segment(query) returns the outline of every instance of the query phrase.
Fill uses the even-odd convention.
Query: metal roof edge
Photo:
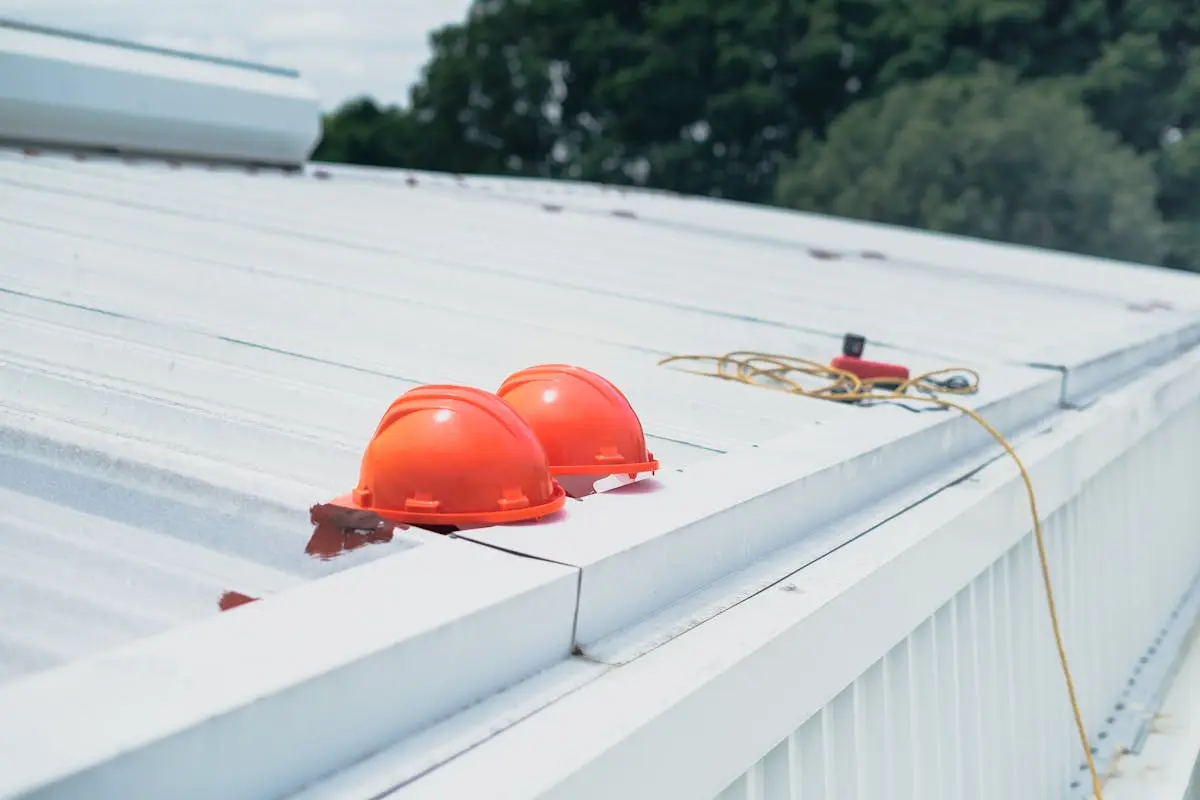
[[[1141,340],[1083,363],[1072,366],[1062,365],[1063,377],[1062,402],[1069,405],[1085,404],[1131,377],[1175,358],[1200,344],[1200,317],[1191,314],[1187,322],[1167,330],[1153,333]]]
[[[0,748],[7,766],[0,774],[0,797],[125,798],[133,791],[148,796],[203,800],[213,797],[275,797],[287,794],[569,657],[577,598],[578,570],[513,556],[458,540],[444,539],[328,577],[203,621],[0,686]]]
[[[22,768],[0,776],[0,796],[106,799],[128,796],[129,788],[182,799],[218,796],[277,796],[296,790],[452,716],[454,712],[510,688],[568,659],[580,596],[580,570],[477,546],[461,539],[448,539],[292,589],[256,604],[0,687],[0,749],[17,755]],[[606,672],[608,665],[581,668],[574,662],[530,695],[509,725]],[[747,454],[754,461],[793,462],[796,442],[771,452]],[[1029,391],[1047,409],[1056,395],[1051,375]],[[396,610],[416,607],[441,613],[436,619],[409,617],[417,631]],[[451,736],[439,751],[446,760],[471,745]],[[471,732],[470,741],[481,741],[499,731],[494,720]],[[228,756],[216,771],[206,755],[216,749]],[[36,744],[53,738],[61,744],[50,754]],[[876,434],[870,422],[860,436],[864,443]],[[726,540],[731,520],[718,519]],[[297,691],[309,695],[305,703],[294,702]],[[672,572],[659,563],[659,578]],[[305,635],[316,625],[321,638]],[[891,495],[878,499],[891,508]]]
[[[460,534],[471,540],[579,567],[583,572],[576,639],[583,650],[722,578],[846,516],[880,505],[880,497],[905,498],[896,505],[917,502],[997,457],[1000,448],[974,420],[958,415],[929,425],[905,429],[868,417],[852,435],[840,429],[841,453],[837,463],[813,464],[811,436],[774,442],[663,478],[673,492],[670,505],[654,494],[627,493],[589,499],[588,515],[567,518],[564,522],[516,530],[495,528]],[[1016,394],[977,406],[981,414],[1006,436],[1018,435],[1083,395],[1080,385],[1094,397],[1153,367],[1191,351],[1200,340],[1200,324],[1191,322],[1077,367],[1049,374]],[[629,515],[640,514],[646,522],[635,527],[628,525]],[[734,542],[726,534],[731,528],[740,531]],[[845,543],[830,542],[830,549]]]
[[[295,795],[293,800],[330,800],[350,796],[424,797],[450,784],[459,788],[470,782],[471,773],[494,762],[489,750],[496,746],[508,753],[521,750],[543,730],[543,714],[557,721],[565,709],[594,692],[606,694],[605,676],[616,676],[622,666],[640,670],[638,659],[665,644],[665,650],[684,650],[673,659],[681,670],[665,675],[651,666],[643,676],[667,681],[713,664],[708,656],[689,658],[695,651],[679,633],[696,626],[711,645],[715,641],[743,643],[749,652],[762,640],[746,643],[744,621],[760,619],[757,604],[774,596],[765,592],[803,577],[806,595],[810,587],[830,598],[826,578],[853,581],[855,572],[846,565],[885,564],[898,549],[895,532],[910,540],[928,526],[930,519],[959,520],[963,512],[978,509],[981,497],[995,495],[993,503],[984,505],[980,518],[1002,516],[993,511],[1022,505],[1009,502],[1013,492],[1024,492],[1012,463],[1001,457],[976,474],[976,481],[954,485],[882,523],[878,537],[854,542],[855,556],[831,554],[830,562],[842,562],[831,571],[828,562],[805,574],[830,549],[823,543],[849,539],[846,532],[860,529],[859,519],[840,520],[818,536],[793,545],[745,571],[723,580],[650,620],[601,642],[591,655],[601,661],[577,659],[549,673],[534,678],[411,739],[405,740]],[[1194,353],[1140,378],[1085,410],[1065,410],[1056,417],[1052,429],[1032,430],[1013,440],[1037,478],[1049,457],[1061,463],[1090,466],[1086,473],[1072,466],[1069,481],[1053,480],[1040,495],[1047,515],[1062,505],[1086,478],[1175,413],[1200,396],[1200,353]],[[926,551],[940,553],[947,542],[962,540],[962,528],[955,528],[948,539],[930,535]],[[681,631],[677,620],[700,615],[706,620]],[[853,625],[863,620],[858,606],[844,611]],[[1098,423],[1121,435],[1090,435]],[[944,576],[943,562],[933,557],[933,575]],[[724,626],[725,637],[714,631],[713,624]],[[597,731],[593,725],[580,735],[587,737]],[[748,600],[750,608],[729,612]],[[807,607],[821,607],[821,597]],[[634,703],[635,712],[645,703]]]
[[[734,598],[723,610],[681,636],[658,633],[659,644],[544,705],[541,711],[505,727],[488,741],[419,774],[408,771],[412,761],[397,759],[403,745],[378,755],[368,770],[339,777],[339,791],[407,799],[470,796],[483,786],[500,795],[549,797],[591,797],[585,787],[602,786],[611,796],[656,790],[667,779],[687,796],[706,794],[708,786],[725,782],[726,765],[751,763],[820,708],[938,607],[1029,532],[1022,526],[989,527],[987,522],[1028,515],[1022,481],[1010,460],[997,459],[968,482],[960,482],[889,519],[875,533],[814,562],[818,552],[804,541],[775,555],[769,564],[775,580],[758,589],[738,575],[713,588]],[[1200,350],[1139,377],[1094,406],[1081,410],[1060,410],[1051,429],[1027,435],[1019,450],[1040,491],[1041,511],[1047,517],[1071,498],[1083,483],[1171,417],[1200,399]],[[567,726],[576,733],[559,758],[535,773],[511,770],[510,765],[546,748]],[[857,645],[814,656],[813,644],[849,626],[868,627],[871,634],[855,638]],[[709,721],[705,747],[711,758],[693,748],[668,745],[700,720]],[[729,702],[734,697],[758,697],[762,703]],[[779,703],[778,686],[795,687]],[[334,797],[310,790],[304,800]],[[644,759],[648,747],[665,758]],[[566,720],[589,719],[581,729]],[[613,650],[613,642],[602,642],[601,650]]]
[[[810,434],[780,440],[694,466],[682,473],[661,477],[671,496],[631,488],[586,499],[587,513],[524,528],[487,529],[459,533],[466,539],[581,568],[583,574],[576,639],[585,652],[596,643],[724,577],[807,536],[840,517],[852,516],[867,508],[877,508],[886,516],[995,459],[999,447],[974,421],[963,417],[917,414],[899,426],[895,417],[875,417],[871,409],[861,409],[864,421],[852,431],[836,430],[835,456],[814,462],[813,453],[831,449],[816,446]],[[1023,391],[978,405],[981,413],[1005,435],[1013,435],[1043,420],[1059,409],[1060,376],[1036,371]]]
[[[294,78],[300,77],[300,73],[293,69],[236,59],[143,44],[136,42],[66,30],[54,27],[30,23],[10,18],[0,18],[0,27],[22,32],[59,38],[91,44],[225,66]]]

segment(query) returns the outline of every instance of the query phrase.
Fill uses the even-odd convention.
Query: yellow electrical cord
[[[676,355],[658,361],[659,366],[683,362],[708,362],[717,364],[715,371],[683,369],[687,372],[734,381],[802,396],[842,402],[921,402],[958,411],[973,420],[997,441],[1017,467],[1026,490],[1052,630],[1080,743],[1083,749],[1093,788],[1094,800],[1103,800],[1102,787],[1076,694],[1074,683],[1061,633],[1035,491],[1027,469],[1007,439],[975,410],[938,395],[970,395],[978,391],[979,375],[974,370],[958,367],[929,372],[898,382],[894,379],[862,379],[850,372],[802,358],[751,351],[733,351],[722,356],[702,355]],[[800,375],[825,381],[815,388],[806,388],[797,382],[793,375]]]

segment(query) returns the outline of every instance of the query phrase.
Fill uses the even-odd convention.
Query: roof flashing
[[[0,141],[28,147],[72,148],[130,156],[149,155],[215,162],[260,164],[297,168],[303,164],[320,138],[320,107],[315,93],[294,71],[186,53],[0,20],[0,71],[23,78],[0,85]]]

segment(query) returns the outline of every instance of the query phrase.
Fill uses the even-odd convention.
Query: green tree
[[[974,75],[983,63],[1003,64],[1020,81],[1071,83],[1097,123],[1139,152],[1153,155],[1164,181],[1200,190],[1200,173],[1188,172],[1166,150],[1193,127],[1200,104],[1200,5],[1187,0],[609,0],[474,0],[466,19],[432,35],[433,55],[406,108],[381,108],[355,101],[329,117],[319,158],[469,173],[499,173],[623,183],[758,202],[771,201],[781,165],[793,158],[804,133],[821,139],[832,121],[856,103],[881,97],[895,87],[937,76]],[[1200,264],[1200,247],[1187,244],[1200,219],[1173,199],[1179,188],[1158,200],[1171,230],[1171,265]]]
[[[313,155],[314,160],[382,167],[411,166],[426,159],[423,148],[428,144],[427,138],[420,132],[412,115],[402,109],[391,107],[380,107],[370,98],[357,98],[349,101],[324,119],[322,139]]]
[[[392,150],[420,154],[410,166],[464,172],[499,172],[648,185],[680,191],[762,201],[770,198],[779,164],[801,130],[820,127],[854,100],[854,67],[837,7],[870,5],[862,0],[512,0],[476,0],[465,22],[444,27],[432,36],[434,55],[411,96],[410,110],[387,112],[409,122],[386,127],[390,134],[412,136],[438,146],[405,145]],[[336,113],[326,129],[331,143],[340,137],[342,126],[361,127],[356,113]],[[332,144],[322,152],[346,154],[345,146]]]
[[[1159,206],[1168,224],[1168,239],[1171,248],[1164,264],[1175,268],[1200,271],[1200,132],[1186,133],[1178,132],[1172,136],[1168,136],[1157,162],[1159,178]]]
[[[1014,71],[987,66],[972,76],[935,77],[919,83],[898,85],[882,96],[855,105],[831,125],[824,141],[806,134],[800,144],[800,157],[784,171],[777,188],[777,199],[782,205],[843,216],[1148,263],[1159,263],[1167,247],[1167,234],[1155,204],[1157,185],[1153,163],[1095,124],[1066,81],[1018,82]]]
[[[1160,134],[1195,108],[1195,47],[1200,14],[1182,0],[1052,2],[1045,0],[622,0],[475,0],[464,22],[447,26],[432,35],[433,57],[411,98],[413,126],[404,133],[436,140],[440,146],[421,149],[428,167],[582,177],[765,200],[780,161],[805,129],[821,135],[826,125],[854,101],[883,93],[896,84],[944,74],[969,74],[986,60],[1012,67],[1022,79],[1088,75],[1087,99],[1101,122],[1141,149],[1156,147]]]

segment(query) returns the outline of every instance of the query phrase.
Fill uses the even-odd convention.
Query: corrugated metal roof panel
[[[985,372],[980,404],[997,409],[1010,398],[1040,409],[1058,375],[1024,365],[1049,358],[1070,367],[1186,326],[1191,318],[1181,312],[1135,313],[1123,299],[1094,292],[1067,296],[1036,281],[990,281],[971,271],[930,270],[867,258],[827,259],[793,247],[700,229],[592,213],[550,213],[506,190],[468,191],[451,178],[406,184],[354,170],[332,170],[333,179],[7,155],[0,156],[0,463],[7,583],[0,598],[0,671],[12,676],[214,613],[219,591],[269,592],[420,542],[412,536],[328,562],[307,557],[307,505],[346,490],[355,480],[361,449],[390,400],[419,382],[460,382],[493,389],[509,372],[535,362],[570,361],[604,372],[627,392],[668,472],[779,441],[809,441],[811,465],[847,460],[865,428],[860,410],[747,388],[655,366],[666,354],[754,349],[826,359],[846,328],[860,329],[875,341],[873,353],[925,370],[962,362]],[[868,430],[897,438],[940,428],[943,420],[880,408]],[[686,217],[699,201],[636,196],[636,203]],[[733,228],[775,213],[715,205],[728,211]],[[736,491],[751,491],[771,470],[748,469]],[[949,447],[945,434],[921,446]]]
[[[147,696],[170,699],[178,689],[173,672],[220,660],[174,627],[215,614],[221,592],[272,593],[395,552],[399,557],[293,591],[228,624],[202,621],[191,628],[228,645],[251,632],[292,659],[282,679],[260,664],[202,680],[213,707],[198,699],[165,717],[149,704],[129,709],[121,737],[74,731],[83,745],[70,762],[77,772],[220,714],[251,741],[285,719],[345,723],[345,737],[286,776],[264,766],[255,786],[290,789],[564,657],[573,643],[588,646],[853,509],[893,514],[883,497],[945,485],[947,463],[979,459],[986,436],[961,417],[808,401],[658,367],[664,355],[754,349],[827,360],[848,328],[872,338],[871,354],[925,371],[959,362],[983,373],[982,390],[968,402],[1009,432],[1056,409],[1063,376],[1032,361],[1088,374],[1095,388],[1196,338],[1199,320],[1189,311],[1136,311],[1120,290],[1062,292],[1071,279],[1030,273],[1011,279],[981,269],[810,253],[808,245],[761,236],[755,226],[812,221],[739,206],[629,194],[634,218],[612,215],[604,200],[548,212],[529,183],[493,181],[485,192],[446,177],[409,184],[394,174],[327,168],[332,179],[2,154],[0,158],[0,599],[0,698],[23,714],[60,703],[51,674],[26,698],[13,678],[162,631],[166,634],[81,666],[81,680],[104,680],[108,668],[157,669]],[[313,558],[306,508],[351,487],[362,448],[389,401],[416,383],[449,382],[495,388],[508,373],[536,362],[572,361],[604,373],[628,393],[665,468],[657,483],[572,504],[548,525],[475,531],[451,541],[413,530],[330,560]],[[296,701],[328,671],[386,674],[400,657],[424,681],[462,653],[455,626],[470,616],[475,632],[519,627],[528,653],[503,652],[510,669],[482,679],[458,668],[418,717],[372,705],[374,694],[353,686],[346,708]],[[378,629],[361,622],[334,643],[300,641],[297,614],[358,607],[364,587],[387,588],[408,612]],[[15,781],[55,781],[64,768],[48,756]],[[474,585],[458,608],[452,572],[469,563]],[[877,229],[859,226],[856,247],[875,249]],[[517,558],[471,541],[559,561],[553,565]],[[497,648],[498,633],[469,645],[475,655]],[[1126,286],[1138,270],[1111,267]],[[351,725],[367,709],[371,731]]]
[[[419,546],[426,534],[399,532],[345,542],[340,535],[331,543],[329,531],[314,531],[303,504],[286,507],[250,486],[240,493],[191,480],[163,469],[154,451],[124,452],[52,418],[53,408],[27,418],[13,412],[12,400],[28,400],[24,385],[8,383],[14,373],[8,364],[0,365],[0,382],[4,387],[0,429],[0,682],[56,665],[217,613],[223,602],[238,594],[257,598],[351,566]],[[113,394],[110,408],[121,409],[126,398]],[[131,455],[158,465],[147,467],[127,460]],[[152,430],[156,421],[143,416],[142,423]],[[31,432],[54,434],[54,440]]]
[[[379,184],[415,183],[433,189],[477,192],[577,212],[631,215],[649,224],[674,227],[678,231],[732,237],[750,243],[825,253],[831,257],[887,262],[906,272],[919,271],[948,280],[968,280],[980,285],[1011,285],[1071,292],[1076,300],[1088,296],[1132,304],[1152,304],[1157,300],[1192,309],[1200,308],[1200,289],[1191,274],[1160,268],[1136,267],[1125,263],[1055,251],[1041,250],[813,214],[805,214],[699,197],[685,197],[666,192],[574,182],[476,176],[467,177],[417,171],[387,171],[343,165],[311,165],[308,172]]]
[[[102,513],[70,507],[71,493],[81,488],[70,481],[56,480],[46,465],[31,465],[4,455],[0,464],[6,476],[18,468],[27,481],[24,487],[0,489],[3,514],[0,518],[0,681],[61,663],[212,614],[224,593],[235,589],[253,595],[280,590],[300,582],[298,574],[270,567],[246,556],[164,533],[159,525],[151,529],[107,518]]]

